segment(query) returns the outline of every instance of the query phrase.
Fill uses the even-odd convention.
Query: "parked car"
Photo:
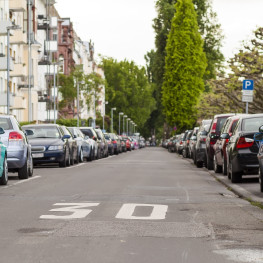
[[[229,139],[224,139],[225,135],[222,137],[221,135],[214,145],[214,161],[213,159],[214,171],[217,173],[223,172],[224,175],[227,175],[227,157],[226,148],[229,141]],[[240,115],[235,115],[233,116],[228,118],[222,128],[221,133],[222,134],[228,133],[230,137],[231,137],[239,119],[240,119]]]
[[[19,179],[26,179],[33,175],[33,162],[31,150],[31,146],[28,141],[27,135],[23,132],[20,126],[14,116],[10,115],[0,115],[0,126],[5,132],[0,135],[1,142],[7,147],[7,154],[8,172],[18,172]]]
[[[120,136],[122,137],[122,141],[124,141],[126,149],[126,151],[131,151],[131,143],[129,139],[129,137],[125,136]]]
[[[8,172],[7,155],[7,149],[5,145],[0,141],[0,185],[6,185],[8,181]],[[2,129],[4,128],[0,128],[0,135],[5,133],[6,132]]]
[[[263,126],[260,126],[259,129],[260,134],[255,135],[254,137],[256,141],[258,142],[260,147],[259,146],[259,151],[257,157],[258,157],[259,165],[259,177],[260,191],[263,192]],[[255,138],[256,137],[257,137],[260,136],[260,138]]]
[[[97,134],[93,128],[91,127],[80,127],[81,132],[85,135],[85,140],[86,140],[91,144],[92,150],[91,148],[93,159],[98,159],[99,155],[98,157],[99,150],[98,152],[98,144],[97,139],[98,141]]]
[[[183,141],[184,133],[183,133],[181,134],[180,134],[176,143],[176,151],[178,154],[182,154],[183,148]]]
[[[200,127],[195,127],[193,130],[193,132],[190,139],[189,146],[189,157],[192,159],[194,159],[194,155],[195,147],[197,139],[197,135],[199,128]]]
[[[215,115],[212,122],[211,123],[210,128],[207,135],[206,142],[206,162],[205,164],[208,170],[212,170],[214,167],[213,168],[214,152],[214,145],[219,138],[221,133],[221,130],[224,124],[228,117],[234,116],[236,114],[230,113],[226,114]]]
[[[64,133],[63,129],[57,124],[37,124],[33,125],[26,125],[21,128],[28,134],[28,140],[31,145],[32,151],[32,155],[34,164],[57,163],[62,167],[70,166],[70,148],[68,140],[71,136]]]
[[[91,161],[93,160],[92,149],[91,142],[90,144],[89,140],[85,139],[85,135],[83,134],[79,128],[75,127],[68,127],[69,130],[73,136],[73,137],[76,141],[78,146],[78,150],[79,162],[83,162],[84,160],[85,159],[89,161]]]
[[[259,142],[254,140],[254,136],[258,131],[259,127],[263,125],[263,114],[252,114],[254,115],[244,116],[240,118],[233,133],[231,137],[228,133],[222,134],[222,138],[229,140],[227,147],[227,159],[228,177],[232,183],[237,183],[241,181],[243,175],[248,174],[258,174],[259,168],[259,162],[257,157],[259,150]]]
[[[70,165],[74,165],[74,163],[79,163],[78,147],[77,142],[73,137],[73,136],[67,128],[66,126],[61,126],[62,129],[64,133],[64,135],[68,135],[71,137],[64,139],[67,140],[68,140],[70,152]]]
[[[95,132],[96,130],[98,141],[97,139],[98,144],[98,148],[99,156],[98,158],[104,158],[108,156],[108,144],[105,138],[101,129],[95,129]]]
[[[192,137],[193,131],[194,130],[187,130],[185,133],[185,135],[183,139],[183,150],[182,154],[184,158],[189,158],[190,156],[190,151],[189,147],[190,143],[190,138]]]
[[[124,138],[121,136],[119,136],[120,139],[122,152],[127,152],[127,149],[126,142],[125,138]]]
[[[113,133],[109,133],[109,135],[112,141],[114,150],[114,154],[118,154],[122,152],[121,141],[120,139],[117,135]]]
[[[107,142],[108,146],[108,153],[111,155],[115,154],[114,153],[114,145],[109,134],[108,133],[104,133],[104,136]]]
[[[206,150],[205,152],[206,146],[206,139],[210,125],[211,125],[212,119],[205,119],[207,120],[202,120],[202,122],[200,126],[198,131],[197,136],[194,152],[193,156],[194,162],[195,165],[200,168],[203,167],[203,166],[206,161]]]

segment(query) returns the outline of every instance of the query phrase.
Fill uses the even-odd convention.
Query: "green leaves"
[[[138,125],[139,129],[141,129],[149,117],[155,106],[155,101],[152,96],[153,90],[152,86],[148,82],[147,76],[144,68],[139,68],[134,62],[122,61],[119,62],[112,58],[103,58],[103,67],[105,72],[105,76],[107,83],[106,95],[106,99],[109,103],[106,109],[108,114],[110,112],[110,108],[115,107],[117,108],[117,112],[124,112],[130,118]],[[118,119],[114,118],[115,123],[118,127]]]
[[[164,108],[164,112],[169,125],[173,126],[175,125],[180,128],[189,127],[193,126],[196,120],[196,112],[195,108],[198,102],[200,96],[204,89],[204,84],[203,77],[207,66],[205,54],[203,50],[203,41],[199,32],[197,21],[197,16],[194,9],[194,6],[191,0],[179,0],[175,7],[177,11],[172,21],[171,30],[168,37],[166,49],[165,71],[164,82],[162,88],[162,101]]]

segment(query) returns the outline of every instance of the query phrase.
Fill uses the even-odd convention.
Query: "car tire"
[[[6,156],[5,156],[3,164],[3,170],[2,177],[0,179],[0,185],[6,185],[8,182],[8,167],[7,160]]]
[[[229,165],[230,178],[232,183],[240,183],[242,180],[242,174],[239,172],[233,172],[233,169],[232,162],[230,162]]]
[[[73,166],[75,162],[74,155],[74,154],[73,152],[71,157],[70,155],[70,165],[72,165]]]
[[[263,192],[263,174],[261,170],[261,168],[259,168],[259,177],[260,191]]]
[[[62,168],[67,166],[67,160],[66,159],[67,151],[65,151],[64,154],[64,158],[62,162],[59,162],[59,167],[61,167]]]
[[[33,158],[31,155],[30,162],[29,173],[29,177],[32,177],[33,175],[33,171],[34,167],[33,162]]]
[[[197,168],[202,168],[203,166],[203,162],[201,161],[197,161],[196,164]]]
[[[68,150],[68,158],[66,163],[66,167],[67,165],[69,167],[71,163],[71,157],[69,149]]]
[[[193,158],[195,166],[197,163],[196,155],[197,154],[193,153]]]
[[[209,170],[213,170],[213,160],[210,159],[208,155],[207,156],[207,169]]]
[[[223,162],[222,171],[223,175],[227,175],[227,162],[224,157],[223,155],[222,159],[223,157]]]
[[[217,173],[221,173],[222,169],[222,167],[217,164],[215,154],[214,157],[213,164],[214,172]]]
[[[29,164],[29,162],[28,157],[23,167],[19,169],[18,170],[18,178],[21,180],[28,179],[29,175],[29,167],[30,169]]]
[[[82,163],[84,161],[83,152],[82,148],[81,147],[78,157],[78,163]],[[90,157],[92,155],[90,152]]]

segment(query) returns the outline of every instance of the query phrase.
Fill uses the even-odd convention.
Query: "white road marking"
[[[116,218],[120,219],[139,220],[162,220],[166,218],[166,214],[168,209],[168,206],[166,205],[162,205],[144,204],[123,204],[123,205],[120,210],[116,216]],[[152,212],[150,216],[144,217],[133,216],[134,210],[135,212],[136,207],[152,207]]]
[[[4,187],[2,187],[3,189],[12,187],[13,186],[14,186],[30,182],[30,181],[41,178],[41,176],[34,176],[34,177],[24,180],[19,181],[13,184],[8,185]]]
[[[57,203],[53,205],[56,206],[67,206],[65,207],[55,209],[51,209],[50,212],[65,212],[72,213],[69,215],[58,216],[56,215],[44,215],[40,216],[40,219],[51,219],[62,220],[79,219],[84,218],[89,215],[92,211],[93,210],[87,209],[85,208],[90,207],[98,206],[101,203]]]
[[[80,163],[82,164],[75,165],[68,167],[66,167],[66,169],[70,169],[75,168],[86,164],[84,163]]]

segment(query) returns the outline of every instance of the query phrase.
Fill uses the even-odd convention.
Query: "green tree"
[[[155,101],[152,95],[153,91],[152,87],[148,82],[146,72],[144,67],[140,68],[132,61],[130,62],[125,60],[119,62],[112,58],[104,58],[102,62],[105,73],[106,83],[107,81],[106,98],[108,104],[106,108],[108,114],[110,114],[111,108],[116,107],[117,111],[114,113],[118,116],[116,113],[123,112],[137,124],[140,131],[143,131],[143,127],[145,123],[150,116],[155,107]],[[118,117],[114,119],[114,127],[118,127]]]
[[[163,82],[165,67],[166,45],[169,32],[171,28],[171,22],[176,10],[175,6],[176,0],[157,0],[156,3],[157,16],[154,20],[153,27],[156,35],[155,42],[156,50],[150,50],[145,57],[147,64],[147,73],[151,82],[155,84],[154,97],[156,99],[157,107],[155,111],[153,111],[147,125],[150,130],[154,130],[158,128],[161,133],[164,120],[164,117],[162,112],[161,97],[161,89]],[[204,41],[204,50],[206,54],[208,64],[204,75],[204,79],[206,82],[206,90],[209,90],[208,80],[215,77],[217,71],[221,66],[224,59],[220,50],[223,37],[221,31],[221,27],[217,20],[216,14],[213,11],[209,0],[193,0],[194,5],[197,13],[197,18],[199,27],[199,31]]]
[[[198,29],[197,17],[192,0],[179,0],[176,4],[175,8],[177,10],[172,22],[171,30],[168,37],[166,49],[167,54],[165,62],[165,75],[162,90],[162,100],[167,121],[171,126],[175,125],[180,129],[192,126],[196,121],[196,106],[200,96],[204,89],[204,82],[203,77],[207,66],[205,54],[203,50],[203,41]]]

